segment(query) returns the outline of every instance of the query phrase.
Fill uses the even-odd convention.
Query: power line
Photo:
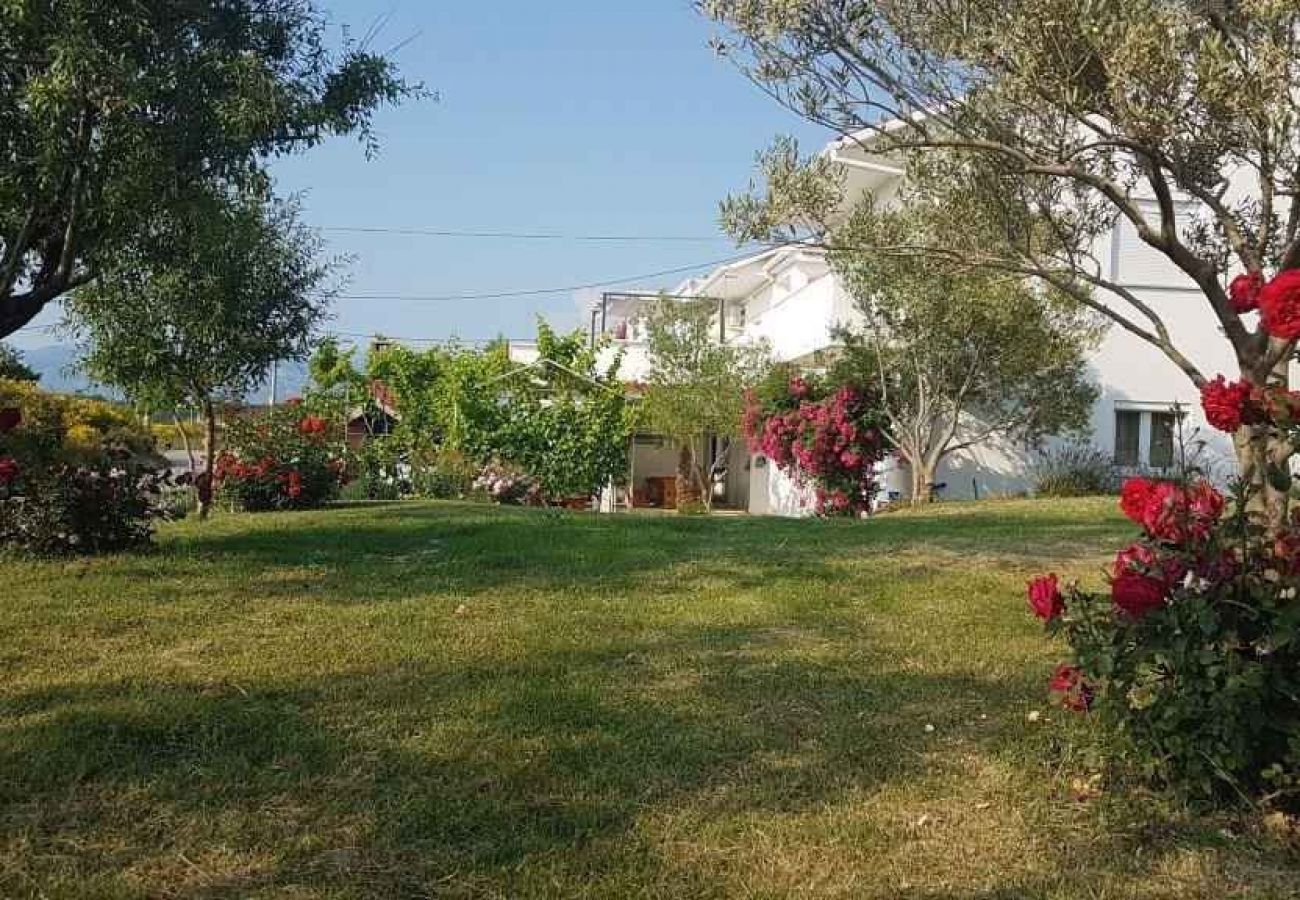
[[[725,236],[656,235],[652,234],[600,234],[515,231],[446,229],[378,226],[325,226],[318,229],[323,232],[457,238],[589,242],[663,242],[716,243],[728,240]]]
[[[684,273],[703,268],[710,268],[735,262],[748,258],[752,254],[742,254],[736,256],[658,271],[582,284],[544,288],[499,292],[441,295],[363,294],[336,294],[336,299],[361,300],[396,300],[434,302],[515,298],[546,295],[621,285],[633,281],[645,280],[667,275]]]

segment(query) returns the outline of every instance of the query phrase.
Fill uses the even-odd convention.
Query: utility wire
[[[664,242],[717,243],[729,240],[724,235],[711,236],[608,234],[574,234],[546,232],[442,229],[431,228],[364,226],[326,226],[318,229],[323,232],[459,238],[591,242]]]
[[[515,298],[546,295],[621,285],[633,281],[645,280],[667,275],[684,273],[703,268],[710,268],[735,262],[747,258],[752,254],[742,254],[735,256],[647,273],[581,284],[554,287],[512,291],[442,295],[364,294],[339,294],[334,296],[338,299],[361,300],[402,300],[432,302]]]

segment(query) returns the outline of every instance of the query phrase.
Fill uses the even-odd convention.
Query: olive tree
[[[1134,290],[1113,280],[1096,250],[1121,222],[1195,284],[1232,350],[1243,381],[1285,388],[1297,330],[1252,324],[1240,314],[1253,304],[1244,286],[1235,302],[1228,284],[1236,274],[1252,285],[1300,266],[1300,41],[1300,6],[1284,2],[1176,0],[870,0],[701,0],[700,8],[727,27],[717,46],[778,101],[864,149],[908,166],[910,196],[948,210],[948,222],[921,245],[872,244],[871,252],[910,253],[1036,277],[1146,342],[1201,387],[1209,378],[1174,337],[1163,314]],[[770,237],[777,223],[812,222],[834,202],[821,190],[808,190],[810,167],[791,164],[788,151],[769,160],[779,177],[767,198],[742,198],[728,208],[737,234]],[[1246,424],[1235,435],[1239,468],[1264,501],[1274,529],[1285,519],[1290,443],[1264,425]],[[1300,304],[1300,292],[1289,292],[1287,304]]]
[[[839,236],[850,248],[831,252],[831,264],[853,297],[861,320],[838,331],[844,349],[834,365],[834,380],[874,386],[886,439],[910,471],[912,503],[929,502],[939,465],[952,454],[1000,440],[1027,448],[1049,435],[1086,429],[1097,391],[1088,374],[1088,355],[1103,331],[1100,318],[1052,290],[1045,291],[1022,276],[933,263],[916,256],[867,255],[851,249],[859,226],[902,243],[926,240],[931,218],[927,210],[910,206],[883,213],[864,206]]]
[[[193,405],[201,410],[205,426],[205,465],[196,480],[202,517],[210,510],[214,461],[217,454],[217,404],[222,400],[238,400],[262,384],[271,365],[278,360],[305,359],[328,308],[334,263],[322,259],[320,237],[299,223],[295,204],[244,195],[220,195],[158,218],[152,229],[140,235],[112,261],[106,261],[94,283],[71,294],[67,302],[67,327],[78,336],[85,352],[83,366],[95,380],[119,388],[134,399],[160,406]]]

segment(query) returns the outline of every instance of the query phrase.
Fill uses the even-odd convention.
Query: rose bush
[[[31,383],[0,381],[0,549],[46,556],[101,553],[133,548],[149,543],[155,522],[169,515],[166,494],[171,487],[148,430],[138,424],[130,411],[104,402],[46,393]]]
[[[540,505],[543,501],[543,494],[539,482],[515,466],[499,460],[493,460],[486,465],[471,486],[473,490],[481,493],[493,502],[508,505]]]
[[[1070,645],[1075,660],[1057,669],[1048,686],[1067,708],[1099,716],[1122,741],[1129,757],[1150,775],[1206,795],[1267,795],[1274,803],[1296,805],[1300,783],[1300,653],[1300,518],[1276,538],[1269,538],[1239,485],[1231,504],[1213,487],[1199,478],[1181,482],[1132,479],[1123,486],[1121,509],[1142,530],[1136,541],[1116,556],[1107,593],[1089,592],[1074,584],[1060,588],[1052,575],[1033,579],[1027,588],[1030,609]]]
[[[275,409],[228,417],[226,423],[226,449],[216,460],[214,474],[218,495],[233,507],[247,511],[317,508],[335,499],[349,472],[349,458],[341,443],[341,426],[315,414],[305,414],[300,404],[289,404]]]
[[[751,452],[760,453],[800,483],[812,483],[819,516],[856,516],[869,512],[877,489],[876,466],[886,453],[877,409],[869,392],[851,384],[833,387],[818,384],[814,379],[801,375],[790,376],[788,371],[777,368],[771,380],[747,393],[743,425]]]

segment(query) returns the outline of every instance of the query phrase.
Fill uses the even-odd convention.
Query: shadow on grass
[[[345,601],[394,599],[440,590],[466,595],[512,585],[540,590],[590,587],[615,593],[636,590],[648,579],[694,564],[745,589],[787,579],[831,583],[843,578],[843,565],[856,559],[920,557],[942,557],[977,556],[984,561],[1035,569],[1046,560],[1070,562],[1102,557],[1126,531],[1117,520],[1051,514],[1046,505],[1016,515],[997,504],[939,517],[884,516],[867,522],[798,521],[766,518],[694,518],[619,516],[452,505],[391,504],[378,509],[366,506],[363,515],[344,509],[293,518],[249,519],[250,527],[231,533],[187,532],[170,545],[174,550],[210,564],[248,569],[309,565],[327,566],[333,573],[321,596]]]
[[[230,684],[124,683],[31,691],[6,700],[0,733],[0,894],[39,897],[41,884],[79,884],[85,897],[140,885],[148,896],[225,897],[307,889],[314,896],[369,897],[575,895],[598,883],[606,896],[651,895],[728,894],[725,872],[683,868],[642,823],[659,815],[704,822],[814,814],[908,781],[962,775],[960,760],[976,756],[1019,768],[1044,748],[1006,716],[1033,687],[1023,680],[862,668],[844,659],[808,660],[781,653],[780,638],[744,629],[679,629],[652,642],[628,643],[616,653],[575,650],[537,653],[505,666],[414,664],[254,688]],[[1101,868],[1137,844],[1134,838],[1094,841],[1083,864]],[[1033,896],[1009,873],[1007,888],[984,893],[896,894],[919,898]]]

